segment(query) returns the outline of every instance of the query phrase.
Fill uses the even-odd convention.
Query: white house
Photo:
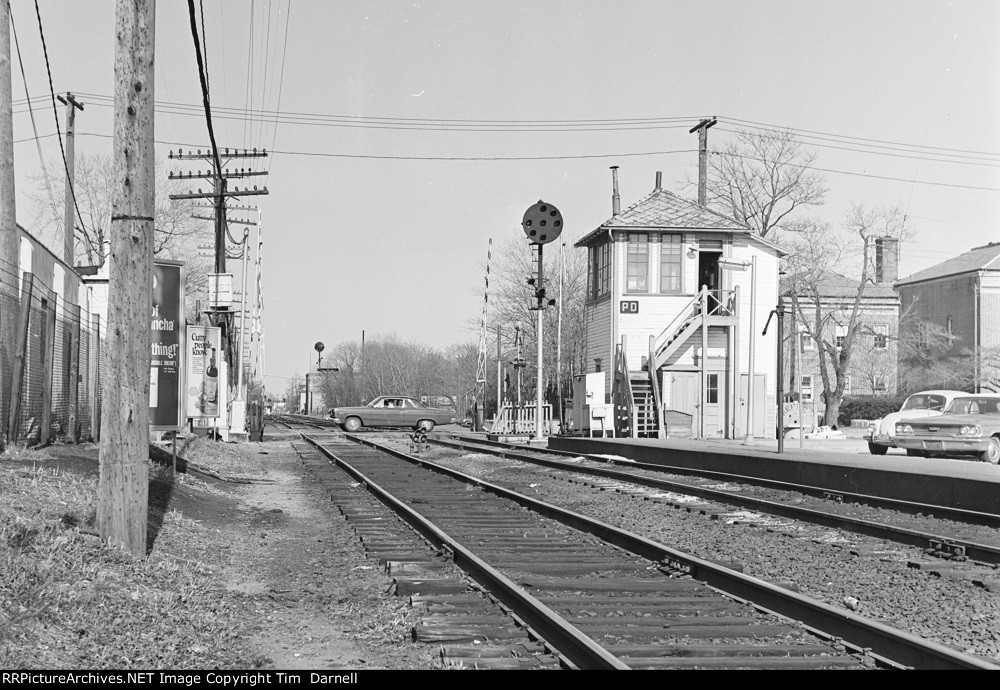
[[[761,334],[770,312],[777,306],[780,248],[729,218],[661,188],[661,173],[657,173],[655,190],[629,208],[620,212],[615,176],[612,217],[579,240],[575,246],[588,250],[588,281],[586,307],[588,375],[580,378],[591,386],[577,386],[574,393],[574,409],[591,411],[583,427],[605,428],[596,422],[602,402],[612,411],[617,435],[661,437],[744,438],[750,413],[754,438],[775,438],[778,328],[772,323],[765,336]],[[601,380],[592,373],[603,374],[603,400],[593,384]],[[752,402],[746,395],[751,372],[754,381]]]

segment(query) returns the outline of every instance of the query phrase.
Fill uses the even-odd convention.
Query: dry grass
[[[214,574],[202,564],[179,563],[155,553],[146,559],[137,559],[107,546],[91,533],[96,514],[97,481],[45,468],[44,452],[15,450],[21,463],[37,459],[33,467],[16,467],[0,458],[0,601],[0,669],[212,668],[253,668],[263,661],[242,651],[238,640],[248,633],[239,620],[244,601],[215,582]],[[199,526],[174,512],[166,513],[160,536],[199,540]],[[38,453],[37,458],[25,457],[23,453]]]
[[[259,480],[267,474],[265,466],[266,454],[246,451],[246,444],[226,444],[198,436],[193,436],[179,443],[179,451],[190,465],[231,480]],[[170,450],[169,445],[165,449],[168,454]]]

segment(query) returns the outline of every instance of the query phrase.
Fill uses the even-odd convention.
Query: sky
[[[740,127],[791,128],[818,157],[815,164],[830,188],[825,205],[809,213],[837,225],[853,203],[903,207],[915,235],[900,251],[900,276],[910,275],[1000,236],[1000,2],[987,1],[887,0],[623,1],[459,1],[197,0],[218,146],[267,149],[266,176],[252,181],[270,192],[238,202],[261,208],[266,388],[280,395],[287,377],[304,373],[317,356],[312,346],[391,335],[438,348],[478,340],[489,242],[526,241],[520,223],[525,210],[540,199],[560,208],[567,246],[611,217],[611,165],[617,165],[623,209],[651,192],[659,170],[666,189],[694,199],[684,182],[697,176],[697,135],[687,131],[705,117],[719,118],[709,133],[709,150],[731,141]],[[50,90],[75,93],[86,109],[76,116],[76,151],[96,155],[111,154],[115,3],[110,0],[38,0],[48,70],[33,0],[10,0],[25,76],[13,56],[14,130],[19,222],[31,231],[30,192],[38,193],[40,162],[60,155]],[[155,74],[157,156],[166,164],[169,150],[209,147],[187,2],[163,0],[157,4]],[[35,125],[23,100],[32,97]],[[65,129],[63,105],[58,106],[59,128]]]

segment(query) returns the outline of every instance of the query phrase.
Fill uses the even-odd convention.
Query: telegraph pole
[[[707,155],[708,151],[707,142],[707,130],[718,122],[714,116],[712,120],[704,119],[696,126],[689,130],[689,133],[698,132],[699,138],[699,167],[698,190],[698,201],[699,205],[705,206],[707,202]]]
[[[155,191],[154,123],[154,88],[155,0],[118,0],[116,5],[115,102],[113,137],[114,184],[112,201],[110,269],[107,340],[108,379],[116,384],[104,387],[104,409],[99,456],[100,474],[97,526],[102,539],[139,557],[146,556],[148,482],[149,392]]]
[[[205,179],[211,183],[213,190],[205,192],[200,189],[169,195],[172,200],[210,199],[214,210],[213,222],[215,226],[214,267],[216,275],[226,273],[227,199],[246,196],[266,195],[270,193],[267,188],[233,186],[230,190],[228,181],[251,177],[264,176],[268,172],[241,168],[229,168],[230,163],[247,159],[265,158],[269,155],[266,150],[244,150],[226,148],[218,151],[218,158],[214,149],[190,151],[169,151],[168,158],[172,160],[203,160],[210,164],[205,171],[200,170],[176,173],[170,170],[168,180],[192,181]],[[235,383],[237,368],[234,364],[232,335],[234,311],[229,307],[233,305],[219,306],[209,304],[210,324],[221,327],[222,339],[222,348],[227,366],[229,382]]]
[[[0,307],[8,314],[16,313],[18,296],[19,237],[16,223],[11,71],[10,30],[10,8],[8,2],[0,2]],[[17,323],[15,318],[1,318],[0,323],[0,420],[7,420],[12,396],[13,364],[16,347]]]
[[[74,184],[75,158],[75,109],[83,111],[84,107],[82,103],[78,102],[72,93],[67,93],[65,97],[57,96],[58,100],[66,105],[66,165],[67,173],[64,206],[64,259],[71,268],[75,265],[74,254],[74,230],[75,208]]]

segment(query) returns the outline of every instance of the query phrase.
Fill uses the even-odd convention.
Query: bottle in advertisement
[[[205,412],[206,416],[218,416],[218,370],[216,364],[216,349],[211,347],[211,352],[209,364],[206,370],[204,400],[205,398]]]

